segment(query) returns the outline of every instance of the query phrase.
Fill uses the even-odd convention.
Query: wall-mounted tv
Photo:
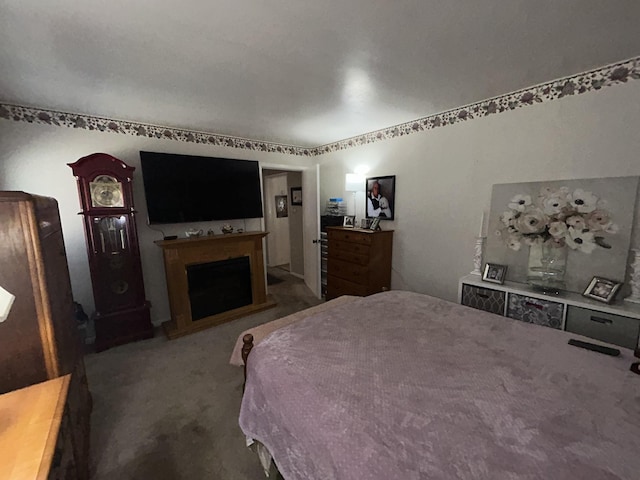
[[[242,160],[140,151],[141,163],[149,224],[160,224],[255,218],[263,217],[259,165],[257,161]]]

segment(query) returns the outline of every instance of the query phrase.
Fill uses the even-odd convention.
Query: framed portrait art
[[[482,280],[485,281],[499,284],[503,284],[505,279],[507,270],[507,266],[497,264],[487,263],[483,273]]]
[[[366,179],[366,218],[378,218],[381,220],[393,220],[395,217],[395,175],[391,176],[370,177]]]
[[[606,303],[611,303],[622,284],[618,282],[595,276],[588,285],[583,294],[586,297],[591,298]]]
[[[354,228],[355,226],[355,215],[345,215],[343,219],[343,226],[345,227]]]
[[[294,206],[301,206],[302,204],[302,187],[293,187],[289,190],[291,190],[291,205]]]
[[[279,218],[288,217],[288,210],[287,195],[276,195],[275,197],[276,213],[276,217]]]

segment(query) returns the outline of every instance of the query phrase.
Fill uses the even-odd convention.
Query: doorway
[[[292,204],[291,189],[302,189],[302,172],[270,169],[263,169],[263,176],[264,196],[263,200],[265,215],[265,227],[269,234],[266,238],[266,248],[267,266],[273,268],[279,268],[287,271],[296,277],[304,278],[303,212],[301,205]]]

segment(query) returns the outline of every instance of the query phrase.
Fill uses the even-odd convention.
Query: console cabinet
[[[353,228],[337,227],[327,227],[328,246],[327,251],[327,288],[326,299],[329,300],[344,295],[366,296],[384,291],[390,290],[393,230],[376,231]]]
[[[634,349],[640,346],[640,305],[627,304],[621,301],[610,305],[591,300],[572,292],[563,292],[558,295],[545,294],[526,285],[513,282],[506,282],[502,285],[482,281],[478,275],[468,275],[460,280],[459,289],[459,300],[461,304],[518,320],[567,331],[597,340],[627,348]]]
[[[73,443],[76,476],[66,478],[88,478],[89,422],[91,402],[83,359],[83,346],[79,337],[75,319],[70,280],[57,204],[54,199],[20,192],[0,192],[0,285],[16,297],[6,320],[0,324],[0,393],[5,393],[70,374],[68,385],[68,415],[75,431]]]

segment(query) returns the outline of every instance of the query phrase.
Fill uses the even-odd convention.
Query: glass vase
[[[567,247],[563,245],[558,245],[550,242],[530,246],[528,265],[528,283],[534,287],[550,293],[558,293],[565,288],[564,278],[566,270],[567,252]]]

